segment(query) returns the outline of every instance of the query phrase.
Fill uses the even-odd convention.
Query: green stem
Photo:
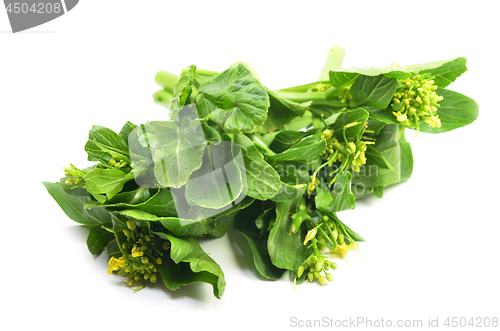
[[[174,74],[164,71],[160,71],[156,74],[155,78],[155,82],[159,85],[162,86],[165,90],[173,94],[173,90],[180,77]]]
[[[132,199],[132,200],[128,203],[132,205],[135,204],[145,190],[147,188],[142,186],[140,187],[139,188],[136,193]]]
[[[342,47],[338,46],[332,46],[329,50],[323,66],[323,68],[319,77],[318,80],[322,81],[323,80],[329,80],[329,74],[330,70],[340,68],[342,64],[343,60],[345,56],[345,51]]]
[[[268,154],[269,155],[276,155],[276,153],[271,150],[259,137],[254,134],[249,134],[248,137],[255,143],[264,149]]]

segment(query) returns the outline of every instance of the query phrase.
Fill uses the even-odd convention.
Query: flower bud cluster
[[[144,281],[139,289],[145,286],[145,281],[149,279],[153,284],[157,279],[157,266],[162,264],[163,251],[167,251],[170,247],[170,243],[147,231],[136,225],[134,221],[130,220],[127,223],[127,229],[122,230],[128,240],[121,244],[121,250],[126,253],[119,258],[112,257],[109,262],[108,273],[110,274],[114,271],[118,270],[118,275],[128,277],[128,281],[129,285],[139,285],[133,283],[143,279]]]
[[[307,271],[307,278],[311,283],[316,280],[320,285],[325,285],[327,280],[332,283],[334,277],[328,272],[330,269],[337,270],[337,264],[328,260],[324,256],[320,255],[313,255],[306,259],[302,265],[298,268],[296,277],[300,278]],[[323,273],[324,275],[320,274]]]
[[[349,142],[346,146],[340,143],[337,138],[333,137],[332,138],[333,130],[329,129],[323,131],[321,138],[326,141],[326,147],[322,154],[327,156],[328,159],[330,155],[336,154],[334,158],[330,160],[329,166],[338,161],[344,163],[351,159],[350,164],[354,172],[360,172],[360,165],[366,164],[366,159],[365,152],[367,148],[366,143],[367,142],[361,141],[357,143],[353,142]],[[344,150],[349,151],[345,154],[339,150]],[[350,152],[350,155],[347,154]]]
[[[434,114],[438,111],[438,102],[444,99],[435,92],[438,87],[434,83],[429,74],[420,74],[412,73],[408,79],[404,80],[400,80],[401,87],[397,89],[394,95],[391,106],[393,110],[393,114],[398,121],[410,126],[410,122],[417,123],[421,118],[433,128],[437,128],[441,126],[441,122],[438,115]]]
[[[347,103],[350,100],[352,100],[352,97],[350,92],[351,86],[346,86],[348,87],[340,88],[338,92],[338,96],[339,100],[343,103]]]
[[[129,163],[124,160],[120,159],[116,157],[114,157],[107,163],[111,166],[119,169],[120,168],[126,167],[128,164]]]

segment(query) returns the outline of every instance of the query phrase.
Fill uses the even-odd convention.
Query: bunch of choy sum
[[[200,236],[221,237],[227,232],[229,223],[248,240],[257,272],[266,278],[276,280],[289,270],[295,283],[318,281],[322,285],[334,279],[331,272],[337,268],[334,257],[344,258],[349,250],[358,250],[363,238],[340,220],[337,213],[355,207],[355,199],[371,194],[382,198],[384,187],[410,179],[413,168],[412,150],[403,133],[407,127],[418,132],[441,133],[470,124],[478,117],[478,106],[474,100],[445,88],[466,70],[466,59],[462,58],[416,65],[340,69],[344,53],[340,47],[331,47],[318,82],[280,90],[270,90],[261,83],[251,67],[239,62],[222,72],[202,70],[193,65],[183,70],[180,77],[160,70],[155,77],[162,89],[153,94],[155,102],[168,108],[170,121],[154,121],[139,125],[127,122],[118,134],[102,126],[92,126],[85,148],[89,160],[96,162],[92,167],[81,169],[73,165],[64,168],[65,176],[57,183],[43,182],[49,193],[72,220],[90,227],[87,243],[90,253],[100,255],[104,250],[109,261],[108,274],[116,273],[137,289],[161,279],[171,291],[199,281],[211,284],[217,299],[223,294],[226,282],[220,266],[202,250],[197,240]]]

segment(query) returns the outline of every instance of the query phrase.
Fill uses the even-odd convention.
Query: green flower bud
[[[145,280],[149,279],[150,275],[149,273],[145,273],[143,277],[144,277]]]
[[[320,277],[319,271],[318,273],[317,271],[313,273],[315,279],[321,278]]]
[[[161,246],[163,250],[168,250],[170,247],[170,243],[166,241],[164,241]]]
[[[310,266],[311,265],[315,265],[319,260],[317,256],[312,256],[309,261]]]
[[[304,267],[303,266],[299,266],[297,273],[297,277],[300,278],[302,275],[304,271]]]
[[[132,236],[131,235],[131,234],[129,230],[128,229],[124,229],[123,232],[127,237],[127,238]]]
[[[333,282],[333,276],[330,274],[328,273],[324,276],[326,276],[326,278],[329,282]]]
[[[324,276],[320,276],[318,279],[318,283],[322,285],[325,285],[326,284],[326,280]]]
[[[155,273],[154,273],[150,275],[150,281],[153,283],[155,283],[157,279],[157,277]]]
[[[321,271],[323,267],[323,263],[321,262],[317,262],[315,266],[316,271]]]
[[[149,260],[148,257],[143,256],[142,258],[141,256],[141,261],[143,264],[147,264]]]
[[[127,221],[127,226],[129,230],[134,231],[136,228],[136,223],[134,221],[130,220]]]
[[[313,273],[309,272],[307,277],[308,277],[309,282],[312,283],[314,279],[314,277]]]
[[[334,262],[330,262],[330,265],[333,270],[336,270],[337,268],[337,264]]]

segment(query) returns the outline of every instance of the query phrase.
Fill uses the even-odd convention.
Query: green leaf
[[[281,129],[284,125],[288,123],[292,120],[297,117],[303,116],[305,112],[308,108],[312,102],[312,101],[301,103],[297,103],[281,97],[276,93],[266,88],[269,95],[270,105],[269,110],[268,108],[267,118],[263,125],[259,126],[259,131],[264,133],[273,131]]]
[[[331,206],[331,211],[336,212],[349,209],[355,209],[355,197],[351,190],[351,183],[352,177],[351,173],[347,171],[343,171],[341,174],[337,174],[335,182],[333,186],[331,193],[333,200]]]
[[[111,211],[116,211],[128,209],[133,209],[140,210],[162,217],[173,217],[177,216],[177,213],[174,200],[171,193],[170,189],[159,189],[152,197],[143,202],[137,203],[138,204],[122,203],[123,202],[113,203],[100,204],[89,206],[93,208],[98,207],[104,207]],[[132,192],[132,198],[133,196],[135,192]],[[87,204],[85,207],[88,208]]]
[[[127,217],[133,219],[143,221],[154,222],[158,222],[162,225],[173,234],[180,237],[185,236],[196,236],[206,234],[206,230],[205,225],[206,220],[201,220],[199,221],[195,220],[183,219],[175,217],[159,217],[141,210],[127,209],[129,210],[117,211],[113,213],[115,214]]]
[[[343,71],[344,70],[342,69],[338,69],[334,70],[331,70],[329,73],[330,81],[333,87],[338,88],[346,87],[352,85],[356,79],[359,75],[359,73]]]
[[[236,144],[240,147],[243,158],[247,181],[247,195],[256,199],[265,200],[272,198],[279,192],[281,185],[280,177],[273,167],[264,160],[262,154],[258,151],[253,143],[249,138],[242,134],[235,134],[229,136],[235,144]]]
[[[467,60],[463,57],[459,57],[451,60],[445,60],[427,63],[423,64],[411,65],[407,66],[409,71],[422,73],[428,73],[436,77],[432,79],[434,80],[434,84],[438,86],[443,88],[447,86],[453,82],[459,76],[467,71],[466,64]]]
[[[129,137],[130,133],[132,133],[137,126],[137,125],[134,124],[128,121],[127,121],[123,127],[122,128],[119,134],[122,139],[128,144]]]
[[[351,229],[344,223],[337,219],[336,221],[339,223],[351,239],[357,242],[365,242],[365,239]]]
[[[94,196],[99,202],[103,203],[107,199],[100,194],[105,194],[108,199],[112,198],[123,189],[126,182],[134,179],[134,176],[132,172],[127,174],[118,169],[110,168],[105,169],[95,169],[91,171],[84,176],[86,182],[85,186],[86,190]]]
[[[225,132],[232,133],[251,132],[258,126],[263,124],[267,117],[267,111],[270,105],[269,96],[264,86],[256,79],[252,75],[249,69],[242,64],[238,64],[237,66],[231,67],[200,86],[198,92],[196,104],[201,117],[208,116],[208,118],[221,126]]]
[[[207,208],[217,209],[222,208],[230,204],[238,198],[244,192],[244,185],[243,180],[245,179],[232,153],[231,142],[225,142],[216,146],[208,146],[208,153],[204,154],[202,166],[191,175],[189,180],[186,185],[185,196],[188,204]]]
[[[322,184],[317,186],[316,189],[316,194],[314,198],[316,208],[319,210],[324,211],[330,211],[330,207],[334,204],[334,201],[326,184],[322,183]]]
[[[318,157],[324,150],[326,146],[326,141],[320,137],[320,133],[315,135],[311,136],[304,139],[283,152],[278,154],[269,156],[272,159],[276,161],[305,161],[314,159]]]
[[[108,228],[112,228],[112,222],[108,222],[101,225],[96,225],[91,228],[87,240],[87,246],[91,254],[96,255],[100,255],[108,244],[110,242],[115,238],[114,234],[103,228],[102,225]]]
[[[353,98],[351,102],[351,106],[360,106],[358,105],[370,106],[381,109],[386,108],[389,104],[393,97],[398,84],[398,80],[388,78],[383,75],[371,76],[360,75],[353,84],[350,91]]]
[[[449,90],[438,88],[435,92],[444,98],[439,103],[440,107],[438,107],[437,114],[441,120],[441,128],[431,128],[426,122],[419,122],[420,131],[430,133],[441,133],[453,130],[470,124],[478,118],[479,106],[473,99],[459,93]]]
[[[200,273],[204,278],[197,278],[196,281],[202,281],[211,284],[213,287],[214,295],[220,299],[224,292],[225,286],[226,284],[223,273],[219,265],[210,257],[202,249],[196,240],[192,237],[184,238],[177,238],[171,235],[163,234],[171,243],[170,254],[171,259],[177,264],[183,262],[188,263],[191,270],[195,273]],[[157,232],[152,232],[158,235],[161,235]]]
[[[256,208],[252,208],[249,210],[245,210],[237,214],[233,223],[233,227],[235,231],[243,235],[247,240],[253,255],[254,264],[259,274],[268,279],[275,280],[279,279],[286,270],[284,269],[276,268],[271,261],[267,247],[269,232],[264,230],[268,227],[270,221],[269,217],[258,217],[260,216],[264,216],[266,213],[261,206],[256,206]],[[265,223],[260,225],[260,228],[257,227],[255,222],[257,218],[262,219]],[[261,229],[264,229],[263,236]]]
[[[161,121],[151,122],[142,126],[142,131],[139,138],[144,147],[149,146],[152,151],[152,159],[154,163],[154,171],[156,179],[161,186],[167,186],[175,188],[179,188],[185,184],[193,172],[201,167],[203,152],[207,144],[205,138],[202,127],[198,119],[193,119],[189,116],[183,116],[178,123],[170,121]]]
[[[296,265],[297,257],[305,254],[306,248],[303,244],[301,236],[301,231],[291,234],[290,229],[292,220],[289,214],[292,209],[292,203],[289,201],[285,202],[276,202],[276,220],[270,232],[267,244],[267,248],[272,262],[277,268],[283,269],[294,270]]]
[[[404,127],[400,126],[399,136],[399,140],[398,140],[400,148],[401,161],[400,170],[401,175],[400,176],[400,180],[403,181],[407,180],[411,177],[413,169],[413,156],[410,143],[406,142],[404,131],[405,133]]]
[[[83,205],[91,199],[86,196],[74,196],[66,193],[58,182],[54,183],[46,182],[43,183],[49,193],[54,199],[69,218],[78,223],[86,225],[101,225],[110,221],[111,217],[109,213],[103,210],[93,210],[89,211],[84,209]]]
[[[181,76],[175,85],[173,91],[174,96],[171,100],[171,104],[172,112],[171,117],[170,115],[171,120],[175,120],[182,109],[185,105],[190,103],[190,97],[192,89],[192,85],[194,80],[194,75],[196,71],[196,65],[189,66],[189,71]]]
[[[275,133],[275,137],[269,145],[269,147],[273,152],[277,153],[281,153],[288,149],[292,146],[298,143],[307,133],[302,131],[288,130],[282,130],[284,131],[279,131]]]
[[[129,154],[128,149],[128,145],[122,137],[110,129],[100,126],[94,125],[89,133],[89,139],[85,147],[85,149],[89,156],[88,161],[100,161],[107,163],[113,156],[107,152],[111,150],[121,155],[127,156]]]
[[[392,167],[392,166],[385,158],[380,152],[371,145],[368,145],[365,154],[367,160],[366,162],[367,166],[374,165],[378,166],[381,169],[388,169],[394,171],[396,170]]]
[[[349,141],[355,140],[359,136],[363,130],[364,124],[369,118],[368,112],[364,109],[360,108],[355,110],[347,111],[335,114],[325,120],[326,124],[327,124],[329,129],[333,130],[333,137],[337,138],[339,141],[343,141],[343,135],[344,127],[349,124],[357,122],[359,124],[348,128],[345,131],[346,136]]]
[[[212,145],[218,145],[221,141],[221,137],[218,131],[207,124],[205,123],[201,123],[203,131],[204,134],[207,141]]]

